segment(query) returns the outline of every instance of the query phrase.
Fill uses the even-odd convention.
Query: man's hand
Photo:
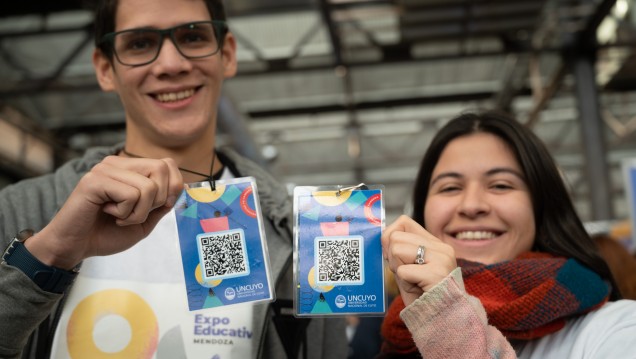
[[[126,250],[147,236],[163,216],[170,211],[184,187],[181,174],[175,162],[171,159],[150,159],[109,156],[83,176],[63,206],[48,225],[25,243],[28,250],[43,263],[66,269],[70,269],[87,257],[109,255]]]

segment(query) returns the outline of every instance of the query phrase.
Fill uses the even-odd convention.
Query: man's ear
[[[96,75],[97,80],[100,86],[103,91],[108,92],[115,91],[114,76],[114,71],[112,63],[100,49],[95,49],[92,57],[93,65],[95,69]]]
[[[237,62],[236,51],[237,49],[236,40],[232,33],[228,32],[225,37],[221,51],[222,58],[224,69],[224,78],[230,78],[236,75],[237,71]]]

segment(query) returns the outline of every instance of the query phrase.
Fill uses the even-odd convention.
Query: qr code
[[[360,285],[364,283],[364,264],[363,236],[335,236],[333,237],[317,237],[315,240],[315,259],[316,283],[319,285]]]
[[[201,234],[197,236],[197,244],[199,253],[199,257],[204,280],[228,278],[248,275],[250,271],[243,229],[234,229],[226,231]]]

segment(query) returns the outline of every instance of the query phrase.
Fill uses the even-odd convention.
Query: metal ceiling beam
[[[607,220],[613,218],[613,214],[611,190],[611,185],[608,174],[609,170],[606,156],[605,133],[601,114],[598,90],[595,75],[597,28],[614,6],[617,0],[603,0],[596,8],[595,12],[590,18],[584,30],[578,34],[573,51],[566,55],[570,57],[575,81],[575,88],[578,102],[579,114],[581,121],[581,139],[586,160],[586,176],[591,190],[589,195],[592,220]]]
[[[72,10],[79,10],[83,9],[82,5],[84,1],[76,0],[57,0],[53,1],[47,0],[32,0],[28,1],[3,1],[0,7],[0,18],[13,16],[36,15],[45,15],[57,12],[60,12]]]
[[[557,53],[562,51],[562,48],[554,48],[550,47],[540,48],[533,48],[522,45],[516,48],[492,50],[480,50],[470,51],[462,50],[456,53],[450,54],[438,54],[415,57],[410,54],[413,46],[418,45],[418,43],[401,43],[397,44],[382,45],[378,47],[372,46],[349,48],[348,52],[364,52],[367,50],[376,50],[386,55],[379,60],[346,60],[346,64],[348,68],[353,68],[379,66],[403,63],[412,63],[449,60],[458,59],[492,57],[501,56],[512,53],[517,54],[525,54],[534,52],[549,53]],[[288,64],[286,67],[264,66],[265,70],[258,69],[254,70],[242,70],[239,63],[239,69],[238,76],[251,76],[266,75],[280,73],[285,73],[319,71],[333,69],[334,63],[326,60],[319,64],[290,66],[288,59],[282,59]],[[622,47],[636,46],[636,42],[632,44],[622,44]],[[312,57],[304,57],[309,60]],[[317,60],[324,57],[316,57]],[[281,61],[280,58],[275,61]]]
[[[543,53],[552,53],[563,52],[562,48],[547,47],[543,48],[520,47],[513,49],[506,50],[463,52],[455,54],[434,55],[414,58],[410,55],[410,45],[400,45],[406,47],[401,51],[396,51],[394,46],[386,45],[379,48],[382,53],[391,54],[381,61],[374,60],[366,61],[353,61],[347,62],[348,68],[369,67],[391,64],[449,60],[465,58],[477,58],[501,56],[507,54],[524,54],[536,52]],[[315,65],[299,67],[293,67],[289,65],[289,59],[270,60],[276,62],[276,66],[264,66],[265,70],[241,70],[240,64],[237,77],[242,77],[277,74],[331,70],[334,66],[332,62]],[[0,91],[0,100],[22,96],[31,96],[43,92],[34,83],[43,82],[41,77],[13,85],[11,89]],[[46,90],[58,93],[73,92],[102,91],[91,76],[89,83],[71,85],[59,83],[49,83]],[[622,43],[600,45],[596,49],[619,48],[627,48],[636,47],[636,42],[620,42]]]
[[[348,116],[348,132],[347,136],[348,154],[354,161],[353,169],[356,182],[362,182],[364,178],[364,167],[360,162],[361,154],[360,126],[357,116],[357,110],[355,106],[354,92],[351,74],[343,57],[342,50],[342,44],[337,27],[332,17],[332,9],[329,0],[321,0],[319,3],[320,14],[327,28],[332,48],[334,59],[334,70],[337,76],[342,79],[344,100],[344,109]]]
[[[518,95],[517,92],[524,86],[523,81],[528,72],[523,70],[526,68],[522,66],[524,62],[520,58],[521,54],[509,54],[506,60],[505,66],[502,71],[503,75],[503,79],[501,88],[495,96],[494,99],[494,108],[510,112],[511,105],[514,98]]]
[[[0,40],[9,39],[17,39],[26,37],[55,35],[60,34],[93,31],[93,22],[79,26],[74,26],[54,28],[43,28],[31,30],[22,31],[0,32]]]
[[[413,63],[459,59],[464,58],[477,58],[501,56],[505,54],[504,50],[465,52],[454,54],[436,55],[414,58],[410,54],[410,46],[397,52],[395,47],[386,45],[379,48],[384,54],[390,54],[381,61],[374,60],[368,61],[348,61],[346,66],[350,69],[354,68],[369,67],[403,63]],[[322,64],[299,67],[291,67],[288,59],[271,60],[272,65],[263,66],[264,69],[252,70],[241,70],[240,63],[237,77],[244,77],[301,72],[334,70],[334,63],[330,62]],[[22,96],[32,96],[43,92],[39,87],[34,85],[45,80],[36,78],[11,85],[11,89],[0,90],[0,100]],[[93,76],[88,83],[78,84],[49,83],[45,90],[58,93],[73,92],[101,91]],[[517,53],[525,53],[535,50],[529,49],[517,49],[510,52]],[[546,52],[557,52],[561,49],[546,48],[539,51]],[[636,44],[625,44],[622,46],[636,46]]]
[[[534,127],[539,120],[539,116],[541,112],[545,109],[547,105],[552,98],[560,87],[567,72],[567,68],[563,62],[559,66],[559,67],[552,76],[548,86],[544,89],[536,102],[534,106],[529,113],[526,120],[525,125],[530,128]]]
[[[604,0],[596,7],[596,11],[589,17],[583,30],[576,34],[570,42],[565,44],[563,51],[563,62],[551,79],[550,83],[536,103],[534,107],[529,113],[526,125],[532,128],[539,119],[539,114],[547,105],[563,82],[569,66],[576,62],[575,58],[578,57],[581,50],[588,52],[596,51],[597,46],[596,39],[596,32],[601,22],[609,13],[615,4],[617,0]],[[601,120],[599,111],[599,122]]]
[[[401,56],[390,47],[385,45],[386,52],[394,55],[381,61],[357,61],[347,63],[350,69],[355,68],[379,66],[388,64],[413,63],[459,59],[464,58],[477,58],[501,56],[507,54],[524,54],[536,51],[531,49],[515,49],[506,52],[502,50],[492,51],[466,52],[455,54],[436,55],[423,57],[414,58],[409,56]],[[244,77],[301,72],[323,71],[333,69],[333,63],[316,65],[301,67],[290,67],[286,59],[282,66],[278,66],[265,70],[248,70],[240,71],[241,67],[239,63],[239,71],[236,77]],[[11,89],[0,90],[0,100],[24,96],[32,96],[45,92],[32,84],[42,82],[42,78],[39,79],[33,79],[12,85]],[[46,91],[58,93],[79,92],[86,92],[91,91],[102,92],[92,76],[88,82],[80,84],[49,83]],[[624,42],[611,45],[602,45],[596,48],[600,49],[624,47],[636,47],[636,42]],[[545,48],[536,50],[543,53],[555,53],[563,50],[559,48]]]
[[[606,155],[605,133],[600,112],[599,96],[596,82],[593,57],[579,56],[574,62],[573,67],[575,79],[575,87],[581,125],[581,141],[586,160],[585,172],[590,188],[595,189],[590,192],[590,208],[593,220],[608,220],[613,218],[612,199],[610,194],[611,185],[608,177],[609,172]]]
[[[327,28],[328,33],[330,41],[332,48],[334,59],[334,66],[339,66],[344,65],[342,54],[341,41],[337,31],[336,26],[331,16],[331,10],[330,5],[328,0],[320,0],[319,4],[319,8],[321,16]]]
[[[615,5],[617,0],[602,0],[602,2],[597,6],[595,11],[592,15],[587,22],[586,26],[583,31],[578,34],[577,42],[579,45],[588,44],[594,46],[596,45],[596,36],[597,30],[602,21],[605,19]]]
[[[38,78],[30,78],[20,83],[11,90],[0,92],[0,99],[22,95],[36,94],[42,92],[50,87],[57,80],[67,67],[81,52],[92,40],[92,31],[88,28],[84,28],[84,37],[62,60],[57,66],[55,70],[48,75]]]
[[[458,94],[426,96],[394,99],[378,101],[361,101],[357,102],[353,105],[357,111],[363,110],[387,108],[406,106],[470,101],[491,99],[496,94],[492,91],[482,91],[480,92]],[[337,112],[342,112],[347,110],[346,104],[327,104],[325,105],[300,107],[258,111],[249,111],[248,113],[251,119],[256,120],[263,118],[293,116],[291,115]],[[523,89],[521,93],[527,95],[531,92],[527,89]]]

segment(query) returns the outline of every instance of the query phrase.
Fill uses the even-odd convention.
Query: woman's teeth
[[[189,97],[193,96],[195,91],[194,89],[189,89],[191,90],[186,90],[177,92],[169,93],[159,94],[155,97],[161,102],[172,102],[182,100]]]
[[[464,232],[460,232],[455,235],[455,238],[465,240],[480,240],[493,238],[497,236],[496,234],[492,232],[482,231],[466,231]]]

